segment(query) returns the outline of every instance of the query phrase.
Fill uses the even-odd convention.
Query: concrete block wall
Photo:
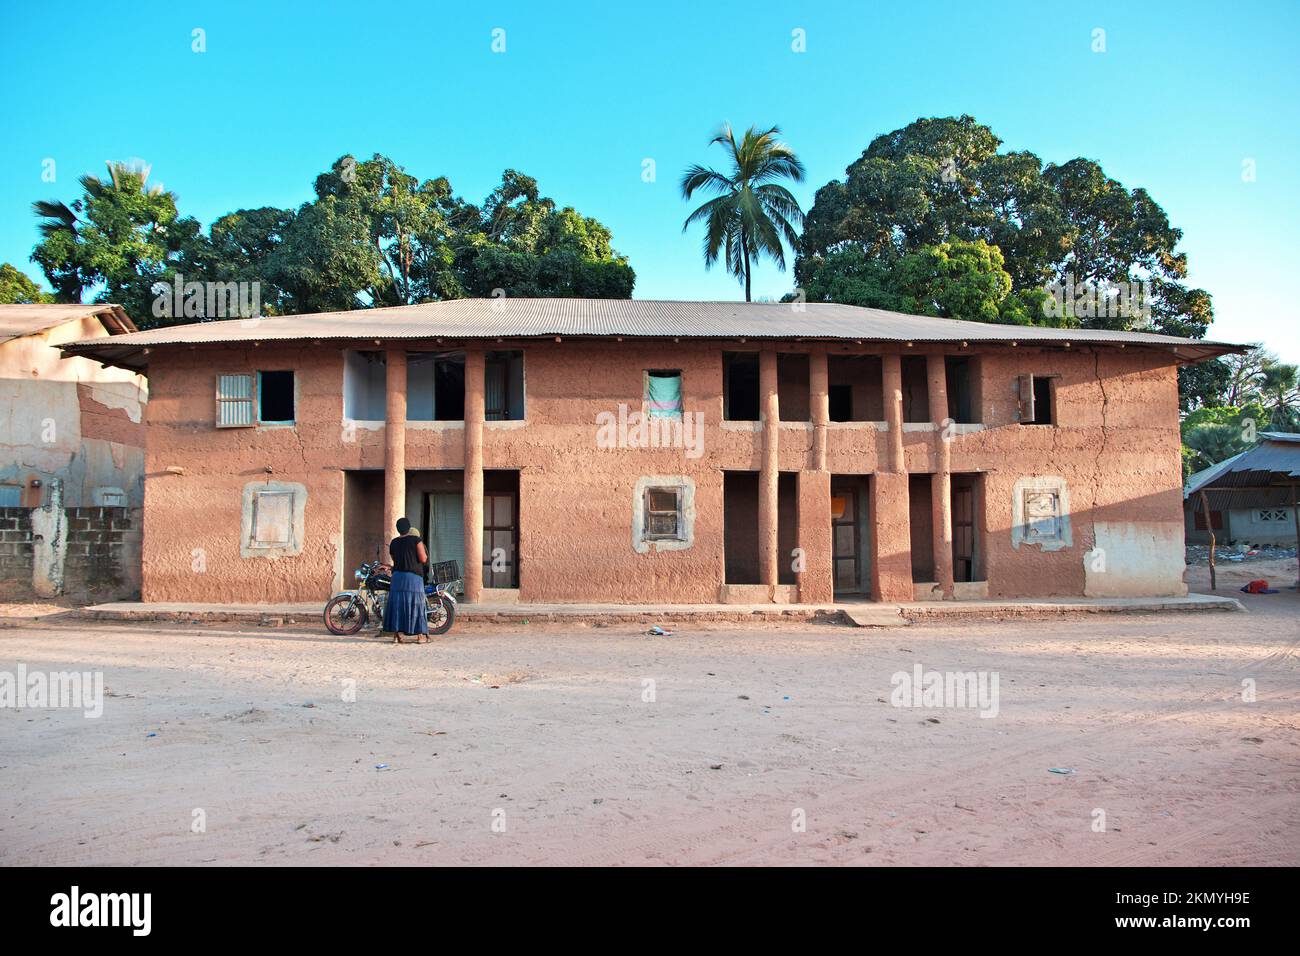
[[[0,508],[0,586],[4,586],[7,600],[22,600],[23,589],[30,589],[32,583],[33,545],[30,515],[32,509],[19,507]]]
[[[62,553],[63,596],[86,601],[103,601],[135,597],[139,595],[142,510],[122,507],[79,507],[65,509],[67,534]],[[36,552],[46,542],[36,540],[32,525],[32,508],[0,508],[0,586],[4,586],[6,601],[40,601],[33,582]]]

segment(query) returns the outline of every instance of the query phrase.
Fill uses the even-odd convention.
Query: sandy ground
[[[1300,598],[1293,590],[1269,597],[1242,597],[1252,611],[1089,616],[1060,620],[862,630],[834,626],[681,628],[671,637],[649,637],[629,628],[463,626],[433,646],[412,646],[330,637],[320,629],[83,624],[59,610],[0,609],[0,670],[103,670],[106,687],[103,717],[86,720],[77,709],[0,709],[0,864],[894,864],[1275,865],[1300,863]],[[986,719],[972,708],[912,709],[891,706],[891,675],[920,664],[927,670],[997,672],[1000,714]],[[1261,575],[1258,565],[1226,569],[1219,592]],[[1256,702],[1242,701],[1242,680],[1255,681]]]

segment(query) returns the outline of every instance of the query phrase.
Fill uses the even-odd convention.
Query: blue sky
[[[1300,216],[1299,3],[1036,3],[658,2],[653,4],[188,2],[128,5],[4,1],[0,53],[7,104],[0,135],[0,258],[37,275],[28,258],[36,238],[30,203],[37,198],[75,199],[78,174],[103,171],[106,159],[144,158],[187,213],[206,223],[233,208],[297,204],[310,198],[312,178],[343,153],[385,153],[422,178],[445,174],[460,195],[480,202],[508,166],[537,177],[544,194],[604,221],[637,271],[636,297],[737,299],[742,288],[721,270],[704,271],[697,233],[683,235],[678,175],[691,162],[721,163],[721,153],[705,146],[720,122],[778,124],[808,166],[808,183],[795,191],[807,209],[817,187],[842,173],[874,137],[921,116],[969,113],[995,130],[1008,148],[1027,149],[1052,162],[1086,155],[1127,186],[1145,186],[1183,231],[1193,282],[1213,293],[1217,316],[1212,338],[1264,342],[1290,361],[1300,361],[1300,318],[1293,293]],[[793,278],[765,264],[756,275],[755,296],[780,296]],[[207,53],[191,52],[192,29],[206,30]],[[791,51],[791,30],[806,31],[806,53]],[[56,160],[57,182],[42,182],[42,161]],[[493,29],[505,29],[506,52],[491,52]],[[656,161],[657,182],[641,181],[645,158]],[[1106,30],[1106,52],[1091,51],[1096,27]],[[1255,160],[1256,181],[1242,182],[1245,159]]]

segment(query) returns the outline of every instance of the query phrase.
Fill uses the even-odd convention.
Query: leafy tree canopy
[[[849,273],[850,287],[864,293],[873,283],[859,284],[872,264],[889,271],[928,262],[940,272],[955,270],[966,275],[965,292],[937,305],[941,314],[993,321],[1124,329],[1145,327],[1179,336],[1202,337],[1213,315],[1209,294],[1186,286],[1187,257],[1176,249],[1182,235],[1144,188],[1129,189],[1107,175],[1098,163],[1081,157],[1060,165],[1044,163],[1030,151],[1000,152],[1001,139],[970,116],[922,119],[873,140],[861,157],[846,169],[846,177],[820,188],[806,218],[795,267],[797,283],[810,301],[835,301],[845,288],[840,272]],[[1064,288],[1067,281],[1075,289],[1140,288],[1142,309],[1080,309],[1068,298],[1053,316],[1046,308],[1063,297],[1047,295],[1048,287]],[[896,281],[881,285],[879,297],[858,303],[897,308]],[[1000,264],[976,248],[956,245],[982,243],[1000,253]],[[952,264],[953,249],[962,249]]]
[[[147,182],[151,169],[142,163],[108,163],[108,177],[85,175],[78,180],[84,194],[69,205],[58,201],[39,201],[32,204],[41,237],[31,257],[42,269],[58,302],[80,302],[87,293],[94,293],[96,301],[121,303],[133,318],[149,315],[153,284],[164,279],[185,238],[197,232],[197,222],[178,218],[175,195]]]
[[[1204,404],[1189,411],[1182,420],[1183,453],[1185,470],[1191,473],[1228,458],[1252,446],[1261,431],[1300,431],[1300,385],[1297,366],[1280,362],[1273,353],[1257,346],[1245,354],[1229,356],[1217,362],[1200,364],[1190,369],[1216,369],[1214,387],[1207,394],[1222,399],[1225,404]]]
[[[184,283],[258,283],[260,310],[266,314],[291,314],[405,304],[470,296],[580,296],[630,298],[636,277],[626,259],[613,250],[610,230],[598,221],[540,195],[536,179],[510,169],[480,207],[456,197],[446,177],[420,181],[390,159],[378,154],[363,162],[345,155],[315,179],[315,198],[294,210],[269,207],[236,210],[215,220],[205,235],[195,219],[178,217],[175,195],[144,187],[149,171],[111,163],[109,180],[82,177],[83,196],[69,206],[52,202],[35,203],[43,238],[33,254],[61,301],[79,301],[88,293],[100,301],[118,301],[144,326],[214,315],[155,315],[154,302],[180,274]]]
[[[53,296],[41,290],[35,281],[8,262],[0,264],[0,304],[28,304],[49,303],[54,301]]]

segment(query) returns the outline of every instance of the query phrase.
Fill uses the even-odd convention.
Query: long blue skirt
[[[423,581],[419,574],[397,571],[392,574],[391,590],[384,609],[383,630],[390,633],[415,634],[428,634],[427,607]]]

